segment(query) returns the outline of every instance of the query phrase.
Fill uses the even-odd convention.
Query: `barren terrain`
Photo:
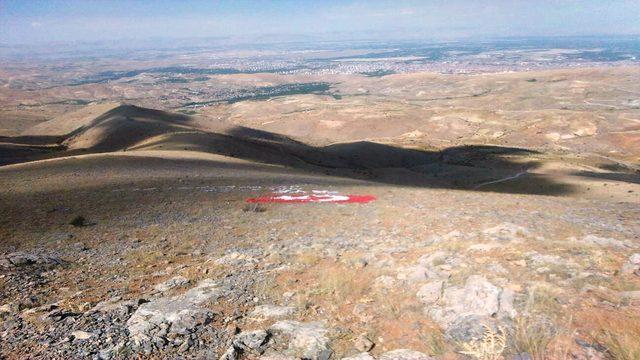
[[[640,67],[626,66],[467,74],[416,72],[386,75],[290,73],[210,74],[196,83],[145,84],[148,72],[106,82],[26,89],[0,88],[0,356],[4,358],[85,358],[438,359],[640,359],[640,101]],[[322,198],[365,194],[376,198],[368,202],[260,203],[248,199],[310,196]],[[206,93],[211,88],[238,90],[221,99],[176,96],[182,91]]]

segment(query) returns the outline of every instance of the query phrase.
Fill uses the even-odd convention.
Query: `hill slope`
[[[368,350],[376,359],[457,357],[460,344],[473,344],[471,337],[483,337],[482,324],[501,328],[510,342],[505,354],[541,351],[571,353],[582,359],[596,350],[588,344],[596,339],[609,346],[626,340],[623,349],[633,349],[638,330],[640,229],[640,182],[634,170],[606,160],[509,147],[473,145],[434,149],[363,140],[318,147],[270,132],[225,123],[205,125],[201,119],[123,104],[58,131],[53,122],[42,135],[7,138],[4,146],[25,149],[59,146],[39,159],[0,167],[0,325],[0,358],[50,357],[53,348],[61,358],[99,357],[218,358],[224,353],[239,354],[230,344],[257,338],[255,348],[243,347],[245,358],[291,355],[295,358],[341,358]],[[247,203],[254,198],[305,196],[367,196],[369,203]],[[606,330],[609,338],[596,338]]]
[[[303,169],[346,177],[400,185],[470,189],[524,193],[566,195],[591,191],[588,178],[619,180],[629,183],[637,182],[637,169],[605,159],[584,157],[567,154],[550,154],[527,149],[491,146],[471,145],[438,149],[411,147],[389,140],[385,142],[361,141],[333,144],[325,146],[312,146],[282,135],[222,122],[212,122],[205,119],[123,104],[116,106],[110,104],[102,106],[90,106],[86,110],[72,113],[68,124],[60,117],[39,125],[24,133],[42,135],[7,138],[3,151],[5,163],[96,153],[118,153],[124,151],[182,151],[222,155],[226,157]],[[105,113],[94,116],[101,108],[109,108]],[[620,190],[626,192],[628,185],[623,185]]]

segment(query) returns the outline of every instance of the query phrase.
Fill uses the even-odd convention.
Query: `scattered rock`
[[[177,351],[180,353],[184,353],[184,352],[188,351],[193,344],[193,340],[190,338],[185,338],[180,344],[178,347]]]
[[[574,340],[586,353],[586,359],[593,360],[601,360],[609,358],[604,354],[608,351],[606,347],[598,343],[592,343],[578,338]],[[575,359],[579,357],[574,356]],[[581,358],[585,358],[582,355]]]
[[[59,304],[57,302],[55,303],[51,303],[35,307],[29,308],[23,311],[23,315],[28,315],[37,313],[42,312],[51,312],[59,308]]]
[[[381,275],[383,276],[378,276],[374,281],[374,286],[383,289],[389,289],[393,287],[395,283],[395,279],[393,277],[386,275]]]
[[[640,276],[640,253],[634,253],[629,259],[629,260],[624,263],[622,267],[621,272],[624,274],[635,274],[639,276]]]
[[[606,247],[608,246],[613,247],[622,248],[628,245],[624,242],[616,239],[610,238],[599,237],[594,235],[587,235],[582,238],[582,242],[595,245]]]
[[[413,266],[400,269],[397,275],[397,279],[411,283],[421,282],[427,280],[429,277],[428,273],[429,271],[426,267],[420,265],[416,266]]]
[[[503,267],[500,263],[492,263],[488,265],[487,266],[487,270],[488,270],[493,274],[508,274],[508,270]]]
[[[524,352],[523,353],[519,353],[514,355],[514,359],[512,360],[534,360],[532,356],[528,353]]]
[[[398,349],[396,350],[390,351],[382,354],[378,359],[381,360],[432,360],[432,358],[420,352],[406,349]]]
[[[531,252],[526,254],[533,264],[539,266],[548,264],[555,265],[567,265],[566,259],[561,258],[560,256],[545,254],[540,254],[536,252]]]
[[[327,336],[328,330],[319,322],[302,323],[295,321],[286,320],[278,322],[270,327],[269,331],[277,341],[283,341],[287,343],[288,347],[284,354],[300,358],[316,360],[326,360],[330,358],[332,351],[329,346],[329,339]]]
[[[375,360],[375,358],[368,353],[367,352],[363,352],[349,357],[343,358],[341,359],[344,360]]]
[[[468,247],[468,250],[471,251],[482,252],[486,252],[496,248],[501,248],[503,245],[495,243],[480,243],[478,244],[474,244]]]
[[[222,360],[237,359],[241,354],[253,352],[260,354],[264,351],[264,346],[268,339],[269,334],[264,330],[256,330],[252,331],[246,331],[236,335],[235,336],[232,344],[219,359]]]
[[[261,305],[254,308],[249,315],[249,317],[258,320],[276,319],[280,319],[285,318],[294,314],[296,309],[294,307],[288,306],[265,305]]]
[[[159,292],[165,292],[179,286],[185,285],[189,283],[188,279],[182,276],[176,276],[170,279],[169,279],[164,282],[157,284],[154,287],[155,290]]]
[[[263,355],[258,359],[263,360],[299,360],[298,358],[278,353],[273,353],[275,354],[267,354]]]
[[[92,333],[78,330],[74,331],[71,334],[75,339],[80,340],[85,340],[90,338],[94,335]]]
[[[220,258],[215,260],[214,263],[218,265],[233,266],[239,266],[244,265],[253,264],[259,261],[250,255],[238,252],[233,252]]]
[[[482,233],[484,236],[492,240],[500,242],[517,241],[527,238],[532,236],[530,232],[525,228],[521,226],[510,223],[503,223],[494,227],[483,230]]]
[[[354,262],[353,267],[357,269],[361,269],[365,267],[369,264],[369,261],[367,259],[363,258],[359,258]]]
[[[624,299],[632,300],[635,301],[640,300],[640,290],[635,290],[637,291],[623,291],[619,292],[620,296]]]
[[[0,314],[10,314],[15,312],[18,310],[16,305],[9,303],[1,305],[0,308]]]
[[[372,320],[373,318],[373,314],[372,316],[373,310],[371,306],[371,305],[359,303],[360,304],[357,304],[353,307],[352,314],[358,318],[361,322],[366,323]]]
[[[20,252],[14,252],[6,255],[0,256],[0,267],[7,269],[37,264],[40,265],[58,265],[62,263],[62,260],[54,257],[41,255],[37,254]]]
[[[122,350],[125,348],[125,342],[119,342],[118,344],[111,346],[99,351],[98,356],[99,360],[108,360],[113,358],[123,351]]]
[[[502,288],[500,295],[500,304],[499,311],[503,314],[510,318],[516,318],[517,312],[514,306],[514,301],[515,293],[513,289],[507,288]]]
[[[586,284],[581,290],[581,292],[586,293],[592,293],[603,299],[606,299],[610,302],[631,301],[629,302],[635,303],[640,300],[640,290],[630,291],[616,291],[603,286],[595,286],[590,284]]]
[[[201,305],[217,299],[223,295],[222,291],[212,279],[202,281],[195,287],[180,295],[162,298],[140,305],[127,322],[127,326],[134,349],[148,353],[167,344],[167,337],[178,338],[183,338],[194,332],[197,328],[210,322],[214,314]]]
[[[527,266],[527,264],[526,260],[522,259],[518,260],[516,260],[509,262],[512,264],[516,266],[525,267]]]
[[[420,301],[427,305],[435,303],[439,300],[442,293],[442,289],[444,284],[444,280],[436,280],[423,285],[417,293],[417,297],[421,300]]]
[[[461,259],[456,256],[452,256],[442,251],[437,251],[437,252],[423,256],[418,259],[418,263],[423,270],[427,279],[445,279],[449,277],[452,269],[465,266]]]
[[[121,296],[117,296],[100,302],[86,313],[91,314],[97,312],[110,312],[116,310],[121,310],[127,313],[137,304],[135,300],[129,300],[123,301]]]
[[[421,256],[418,261],[420,264],[431,267],[438,263],[444,263],[449,255],[445,252],[441,251],[437,251],[431,254]]]
[[[443,235],[434,235],[429,238],[428,243],[438,243],[456,241],[460,240],[466,237],[466,235],[461,232],[457,230],[455,230]]]
[[[473,275],[468,278],[464,287],[452,286],[444,289],[437,305],[428,305],[426,309],[430,316],[446,330],[448,335],[459,341],[459,334],[466,332],[460,330],[460,325],[450,331],[453,324],[458,323],[467,324],[463,320],[472,318],[476,323],[484,321],[490,323],[506,319],[513,318],[516,314],[513,304],[514,292],[507,288],[501,289],[489,282],[485,277],[478,275]]]
[[[468,342],[474,339],[482,339],[486,330],[486,326],[497,332],[498,330],[497,324],[485,316],[473,315],[464,315],[457,318],[450,324],[446,330],[446,335],[451,339],[457,342]]]
[[[365,353],[371,350],[374,346],[374,342],[369,339],[366,335],[367,334],[360,334],[354,341],[354,346],[356,350],[360,351]]]
[[[232,345],[243,350],[259,350],[266,341],[268,337],[267,331],[263,330],[256,330],[252,331],[246,331],[236,335]]]
[[[236,360],[238,357],[238,352],[234,346],[231,346],[225,351],[219,359],[220,360]]]

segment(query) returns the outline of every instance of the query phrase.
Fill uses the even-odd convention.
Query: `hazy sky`
[[[354,1],[321,0],[223,1],[156,0],[143,1],[51,0],[47,1],[27,0],[0,0],[0,42],[12,44],[59,41],[132,39],[227,36],[247,36],[272,34],[291,35],[323,35],[330,38],[346,38],[350,37],[448,39],[458,37],[470,37],[561,35],[640,34],[640,0],[490,0]]]

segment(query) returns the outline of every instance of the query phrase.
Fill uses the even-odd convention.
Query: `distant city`
[[[22,99],[15,99],[14,105],[24,107],[48,105],[85,105],[108,96],[94,96],[106,91],[109,98],[124,101],[143,101],[147,105],[178,109],[186,112],[223,102],[231,103],[244,100],[262,100],[277,96],[311,93],[329,95],[338,99],[343,95],[333,88],[332,80],[341,75],[360,75],[366,77],[380,77],[392,74],[427,72],[447,74],[470,74],[512,72],[566,68],[636,65],[640,63],[640,38],[625,36],[604,37],[523,38],[433,43],[352,41],[336,42],[309,41],[272,44],[252,44],[234,45],[216,40],[185,40],[182,44],[150,43],[135,49],[102,44],[69,44],[45,51],[31,48],[6,47],[0,62],[7,76],[0,78],[0,85],[9,89],[27,91]],[[235,81],[220,81],[226,76],[245,74],[292,75],[289,83],[259,85]],[[36,104],[23,100],[37,96],[39,100]],[[44,93],[30,94],[33,90]]]

